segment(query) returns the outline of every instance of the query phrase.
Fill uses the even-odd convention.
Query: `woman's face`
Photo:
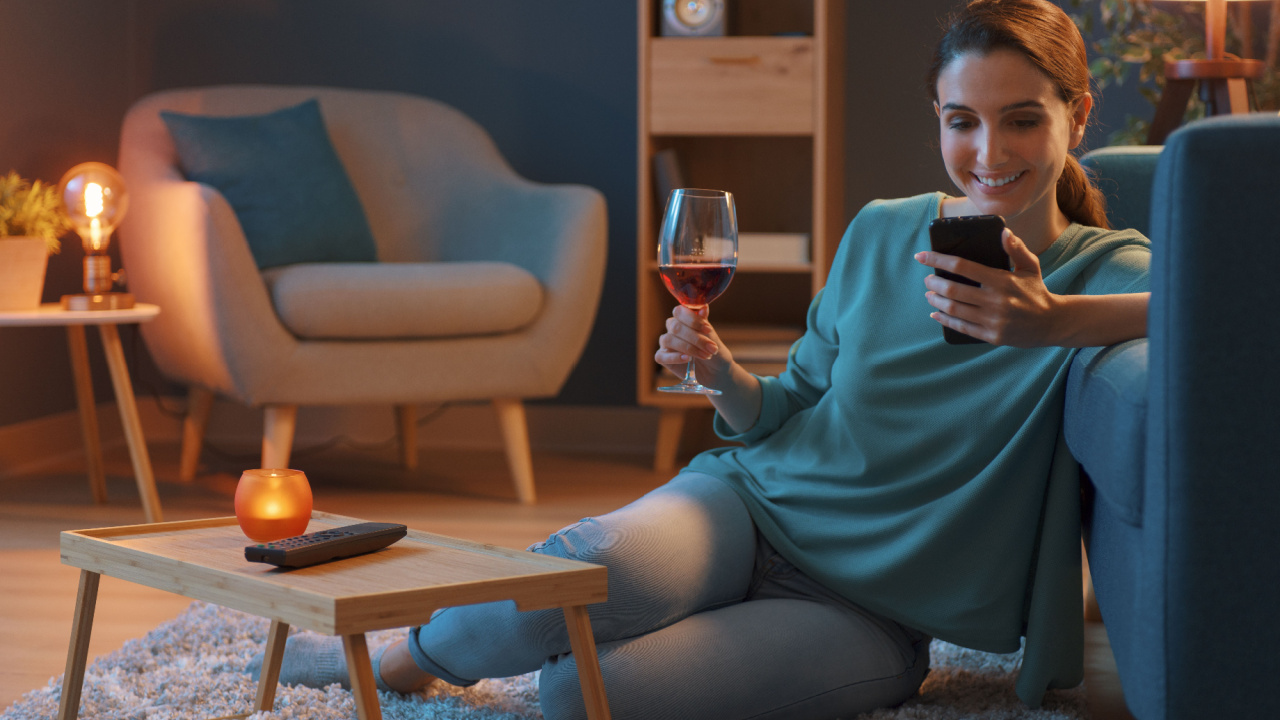
[[[1045,222],[1054,223],[1060,214],[1056,199],[1056,184],[1065,164],[1067,153],[1081,142],[1092,99],[1086,94],[1073,108],[1061,99],[1053,83],[1019,52],[1003,49],[984,54],[969,53],[959,56],[943,69],[937,81],[938,101],[934,104],[940,120],[942,157],[951,178],[980,214],[1000,214],[1012,223]]]

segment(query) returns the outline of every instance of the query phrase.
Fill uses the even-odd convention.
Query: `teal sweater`
[[[762,534],[797,567],[855,603],[943,640],[981,650],[1007,654],[1027,639],[1017,694],[1030,705],[1038,706],[1047,687],[1075,687],[1083,676],[1083,644],[1078,467],[1061,438],[1064,386],[1074,349],[1054,347],[1028,349],[947,344],[925,298],[924,278],[932,270],[914,261],[913,254],[929,248],[927,222],[939,216],[942,192],[868,204],[851,223],[837,252],[829,279],[810,307],[806,334],[791,348],[787,370],[777,378],[762,377],[763,400],[759,419],[749,431],[736,435],[718,415],[715,429],[723,437],[746,445],[703,452],[686,468],[724,479],[742,496]],[[1045,283],[1056,294],[1104,294],[1148,290],[1149,241],[1135,231],[1113,231],[1073,224],[1040,257]]]

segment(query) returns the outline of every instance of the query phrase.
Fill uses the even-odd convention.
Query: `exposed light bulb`
[[[113,167],[99,162],[87,162],[75,166],[65,174],[59,184],[59,193],[73,228],[81,239],[85,254],[84,265],[84,295],[63,297],[64,306],[76,309],[103,309],[129,307],[133,304],[132,297],[124,293],[111,292],[116,279],[108,253],[112,235],[127,211],[128,195],[123,178]]]

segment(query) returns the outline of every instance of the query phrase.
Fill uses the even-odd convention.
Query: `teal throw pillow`
[[[359,262],[376,260],[376,247],[364,210],[326,130],[317,100],[312,99],[298,105],[259,116],[197,116],[168,111],[159,113],[171,133],[183,172],[188,180],[210,185],[222,193],[236,213],[259,269],[302,262]]]

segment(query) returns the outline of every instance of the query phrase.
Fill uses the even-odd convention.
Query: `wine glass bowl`
[[[658,252],[658,269],[665,286],[683,306],[696,310],[703,308],[720,296],[727,288],[736,269],[738,236],[733,195],[727,191],[685,188],[673,190],[668,199],[659,237]],[[684,378],[679,384],[659,387],[662,392],[717,395],[720,391],[700,385],[694,376],[694,364],[690,359]]]

